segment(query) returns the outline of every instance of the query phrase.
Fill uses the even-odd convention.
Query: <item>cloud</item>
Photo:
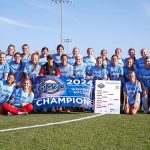
[[[6,17],[0,16],[0,22],[3,23],[10,25],[11,25],[24,28],[38,29],[43,30],[49,30],[49,28],[47,27],[41,27],[28,24],[15,20],[11,19]]]

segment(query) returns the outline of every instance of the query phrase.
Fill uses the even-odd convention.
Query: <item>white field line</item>
[[[29,129],[33,128],[44,127],[54,125],[64,124],[74,122],[80,121],[93,118],[104,115],[105,114],[98,114],[94,115],[86,117],[75,119],[58,122],[55,122],[49,123],[38,125],[27,126],[14,128],[2,129],[0,131],[1,132],[15,131],[18,130]]]

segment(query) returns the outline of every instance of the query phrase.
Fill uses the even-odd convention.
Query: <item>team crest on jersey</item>
[[[56,80],[52,79],[47,79],[45,80],[41,83],[40,84],[38,88],[37,86],[37,92],[43,92],[49,94],[53,94],[58,92],[59,91],[65,90],[65,85],[60,83]]]
[[[97,85],[99,88],[104,88],[106,86],[102,83],[101,83]]]

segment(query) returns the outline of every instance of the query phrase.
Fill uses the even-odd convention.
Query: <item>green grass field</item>
[[[0,150],[35,150],[96,150],[106,149],[111,150],[116,150],[121,149],[126,150],[150,150],[150,115],[139,114],[135,116],[127,115],[105,115],[94,118],[89,119],[76,122],[68,123],[59,125],[55,125],[44,127],[40,127],[36,128],[5,132],[0,132]],[[0,116],[0,130],[5,129],[26,126],[62,121],[94,115],[93,113],[73,113],[67,114],[32,114],[25,116]]]

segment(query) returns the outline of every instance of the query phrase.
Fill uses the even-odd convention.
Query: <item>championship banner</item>
[[[94,112],[97,113],[103,113],[116,114],[120,114],[120,88],[121,84],[120,86],[120,81],[112,81],[96,80],[95,87],[95,107]]]
[[[88,109],[92,109],[93,107],[93,100],[92,96],[93,90],[93,82],[91,79],[77,78],[58,77],[52,76],[47,76],[49,75],[41,77],[40,76],[35,79],[35,83],[33,88],[34,90],[33,91],[35,95],[34,98],[34,108],[35,110],[38,109],[54,107],[69,107],[74,106],[83,107]]]

